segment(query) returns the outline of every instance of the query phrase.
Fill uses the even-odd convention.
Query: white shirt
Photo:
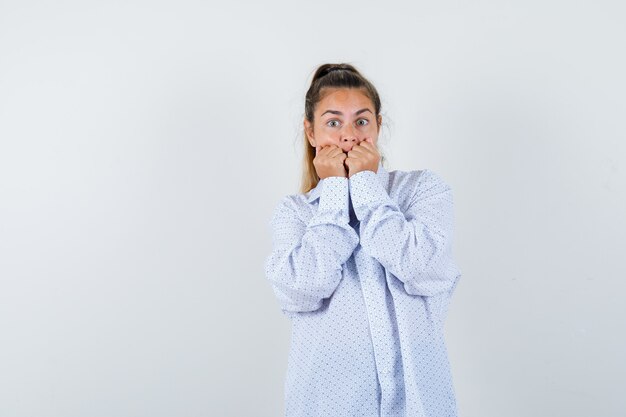
[[[377,173],[371,170],[361,171],[350,177],[326,177],[308,193],[287,195],[277,204],[270,222],[274,248],[265,263],[265,274],[272,286],[282,312],[292,320],[292,336],[285,385],[286,417],[322,416],[326,417],[361,416],[454,417],[458,414],[443,332],[450,299],[462,274],[453,260],[453,202],[451,188],[431,170],[387,172],[380,162]]]

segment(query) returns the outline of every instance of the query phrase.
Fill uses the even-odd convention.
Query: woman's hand
[[[377,173],[380,159],[380,154],[376,146],[371,138],[367,138],[358,144],[354,145],[347,155],[345,162],[349,172],[349,177],[350,177],[358,172],[366,170],[370,170]]]
[[[329,145],[324,147],[316,146],[316,155],[313,161],[317,174],[321,180],[322,179],[332,176],[347,177],[346,167],[344,165],[344,161],[347,157],[341,148],[336,145]]]

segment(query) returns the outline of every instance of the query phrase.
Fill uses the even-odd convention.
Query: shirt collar
[[[388,180],[388,171],[384,167],[381,160],[379,163],[378,169],[376,173],[376,178],[380,181],[381,185],[386,188]],[[307,202],[311,202],[320,197],[322,186],[323,188],[323,181],[320,180],[317,185],[317,186],[312,189],[306,194]]]

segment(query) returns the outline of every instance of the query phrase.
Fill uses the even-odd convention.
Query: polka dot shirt
[[[265,263],[265,274],[273,289],[282,312],[291,320],[292,334],[284,389],[286,417],[340,417],[345,416],[380,417],[457,417],[457,411],[453,385],[443,333],[443,327],[452,294],[461,276],[452,254],[453,224],[453,202],[451,190],[441,177],[429,170],[388,172],[380,162],[377,172],[369,170],[359,172],[349,177],[326,177],[309,193],[285,196],[276,206],[270,224],[273,248]]]

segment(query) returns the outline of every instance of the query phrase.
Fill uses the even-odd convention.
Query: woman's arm
[[[265,263],[265,273],[271,284],[284,313],[289,316],[288,312],[297,312],[314,311],[321,307],[323,299],[331,296],[337,287],[342,275],[342,266],[351,255],[359,241],[358,234],[349,224],[349,192],[348,177],[328,177],[321,180],[322,188],[317,212],[306,225],[298,216],[296,202],[291,196],[284,197],[276,207],[271,221],[273,248]]]
[[[460,273],[453,259],[452,253],[453,231],[453,201],[451,188],[440,177],[430,170],[423,170],[417,178],[416,190],[406,211],[403,213],[396,203],[389,195],[372,170],[365,170],[350,176],[350,193],[355,213],[360,222],[360,243],[364,251],[376,259],[390,272],[404,283],[405,290],[412,295],[432,296],[452,289]]]

